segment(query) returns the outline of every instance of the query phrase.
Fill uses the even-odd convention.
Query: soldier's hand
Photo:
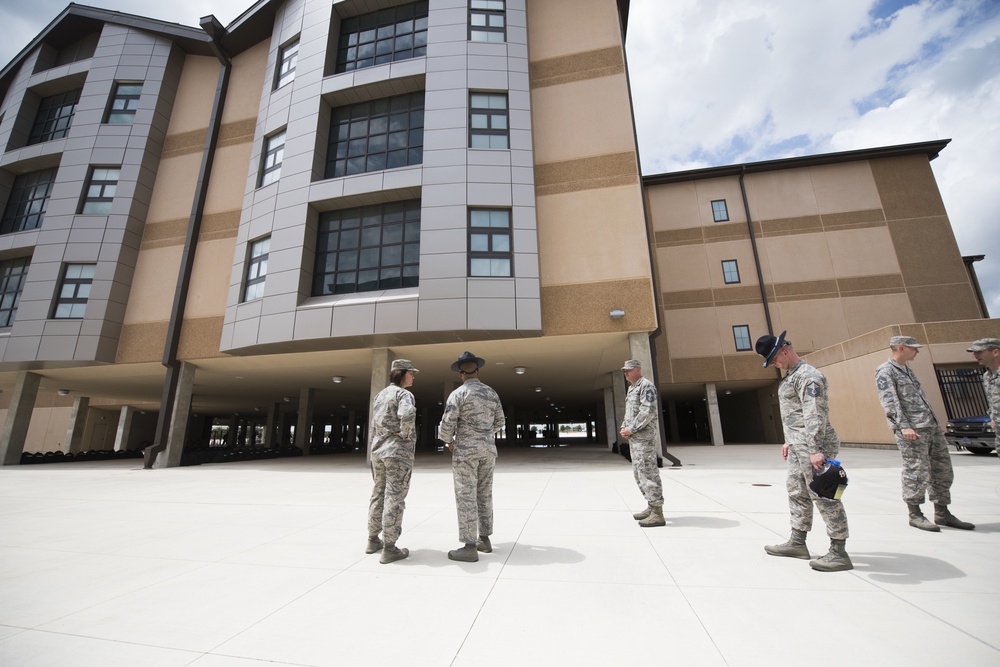
[[[821,452],[810,453],[809,458],[813,468],[818,470],[822,468],[826,460],[826,456]]]
[[[901,433],[902,437],[907,440],[913,440],[917,439],[917,434],[915,430],[911,428],[902,428]]]
[[[781,452],[782,457],[785,461],[788,457],[788,450],[789,446],[787,443],[782,445]]]

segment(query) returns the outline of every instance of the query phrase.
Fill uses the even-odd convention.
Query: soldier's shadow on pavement
[[[967,576],[964,572],[947,562],[940,559],[912,554],[888,552],[871,552],[857,553],[851,552],[850,556],[856,572],[868,575],[874,581],[888,583],[914,585],[929,581],[963,578]]]
[[[509,543],[494,543],[492,553],[480,553],[478,562],[466,562],[449,560],[446,550],[421,549],[411,550],[409,558],[397,563],[404,564],[410,562],[424,566],[437,567],[456,567],[469,572],[484,572],[490,564],[501,564],[507,566],[530,566],[575,563],[581,562],[586,558],[580,552],[562,547],[542,546],[507,542]],[[515,548],[514,554],[510,553]]]
[[[1000,523],[991,523],[985,524],[977,523],[976,527],[974,532],[979,533],[995,533],[1000,532]],[[954,531],[957,532],[963,532],[961,531]]]
[[[736,528],[742,525],[737,520],[705,516],[685,516],[677,517],[665,516],[667,527],[719,529],[727,529]]]

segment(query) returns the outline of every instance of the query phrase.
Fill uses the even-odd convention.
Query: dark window
[[[728,221],[729,219],[726,200],[713,200],[711,203],[714,222]]]
[[[9,327],[13,325],[26,275],[30,264],[30,258],[19,258],[10,260],[0,261],[0,327]]]
[[[265,150],[262,161],[260,185],[262,187],[278,180],[280,176],[286,132],[284,130],[265,139]]]
[[[106,215],[110,213],[120,174],[120,168],[114,167],[93,167],[91,173],[80,209],[80,214]]]
[[[423,92],[376,100],[333,109],[325,178],[331,178],[414,165],[422,163],[424,115]]]
[[[127,125],[133,123],[142,90],[142,83],[116,83],[104,122],[108,124]]]
[[[470,148],[481,148],[504,149],[509,148],[508,135],[508,99],[506,94],[492,93],[470,93]]]
[[[71,91],[42,99],[32,128],[29,136],[28,145],[66,137],[69,131],[81,91],[81,89]]]
[[[57,319],[78,319],[83,318],[94,278],[95,264],[67,264],[56,304],[53,317]]]
[[[751,343],[749,325],[736,325],[732,327],[734,338],[736,351],[748,351],[753,349]]]
[[[469,37],[470,41],[487,42],[506,42],[505,25],[505,0],[470,0],[469,7]]]
[[[270,238],[266,237],[251,244],[246,273],[244,301],[249,301],[263,297],[265,277],[267,272]]]
[[[377,65],[426,55],[428,16],[428,2],[424,1],[384,9],[355,17],[342,19],[336,66],[337,73],[370,67]]]
[[[56,169],[52,168],[20,175],[16,177],[0,225],[0,234],[5,234],[38,228],[42,223],[55,178]]]
[[[469,214],[469,275],[473,277],[511,277],[512,273],[511,212],[507,209],[470,209]]]
[[[277,89],[292,81],[295,76],[296,67],[299,48],[299,40],[296,40],[286,45],[279,50],[274,88]]]
[[[323,213],[320,217],[313,290],[315,296],[418,286],[419,268],[420,200],[383,204]]]
[[[730,284],[741,283],[740,279],[737,260],[723,260],[722,265],[723,275],[725,284]]]

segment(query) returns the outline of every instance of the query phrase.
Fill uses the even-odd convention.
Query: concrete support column
[[[670,423],[670,441],[676,443],[680,441],[676,401],[674,400],[667,400],[667,407]]]
[[[83,445],[84,431],[89,410],[89,397],[76,396],[72,407],[65,440],[63,447],[63,452],[75,454],[83,451]]]
[[[368,404],[373,407],[375,396],[389,384],[391,364],[394,356],[389,348],[377,348],[372,350],[372,359],[370,393]],[[366,462],[370,463],[371,459],[372,436],[373,430],[372,425],[374,417],[373,410],[369,409],[366,443]]]
[[[19,372],[15,382],[10,404],[0,437],[0,464],[5,465],[19,465],[23,450],[40,382],[41,376],[35,373],[27,372]]]
[[[302,450],[304,456],[309,456],[311,447],[311,425],[313,418],[313,409],[315,389],[309,388],[304,388],[300,390],[297,420],[295,431],[295,445]]]
[[[617,398],[613,381],[611,387],[604,388],[603,392],[604,398],[603,403],[605,428],[608,445],[608,450],[612,449],[618,438],[618,430],[620,423],[616,418],[616,411],[615,409]],[[622,374],[616,373],[620,376]]]
[[[239,429],[239,420],[237,415],[234,414],[230,416],[229,422],[229,426],[226,437],[226,448],[233,448],[236,446],[238,427]]]
[[[133,417],[135,413],[135,409],[130,406],[123,406],[120,411],[120,416],[116,432],[114,447],[114,451],[126,451],[130,435]]]
[[[275,437],[279,421],[281,403],[274,403],[269,406],[263,446],[267,449],[275,447]]]
[[[188,362],[180,362],[175,398],[169,424],[166,448],[158,454],[154,464],[153,468],[175,467],[179,466],[183,452],[191,409],[195,373],[196,367]]]
[[[716,446],[724,446],[724,442],[716,387],[714,383],[705,383],[706,408],[709,422],[711,439],[712,444]]]

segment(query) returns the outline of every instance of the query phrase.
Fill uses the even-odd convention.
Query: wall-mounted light
[[[69,395],[70,391],[69,389],[59,389],[57,392],[59,396],[65,396]]]
[[[339,384],[343,382],[344,378],[343,376],[333,376],[332,378],[332,382],[336,384]]]
[[[542,391],[542,387],[538,386],[533,388],[536,393],[540,393]]]
[[[625,311],[620,309],[614,309],[610,311],[609,315],[611,319],[621,319],[625,317]]]
[[[519,367],[514,367],[513,371],[514,369],[515,374],[520,375],[524,375],[526,372],[526,367],[518,366]]]
[[[283,401],[287,403],[291,402],[293,398],[285,396],[287,397],[283,397]]]

